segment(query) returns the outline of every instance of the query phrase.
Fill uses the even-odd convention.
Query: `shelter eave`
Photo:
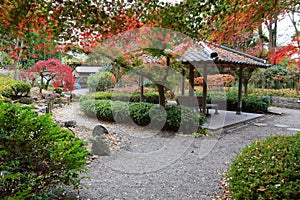
[[[214,59],[214,62],[217,66],[222,67],[226,67],[231,66],[229,67],[234,67],[238,68],[239,67],[256,68],[267,68],[271,66],[270,64],[267,64],[255,62],[243,62],[235,60],[223,59],[222,59],[218,57]]]

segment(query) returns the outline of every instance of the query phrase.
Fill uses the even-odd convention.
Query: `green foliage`
[[[257,96],[249,94],[248,97],[243,96],[242,103],[242,111],[246,112],[257,113],[266,113],[268,112],[268,108],[271,104],[271,98],[267,96]],[[227,92],[227,110],[231,110],[234,111],[237,109],[238,101],[238,97],[237,90],[229,90],[231,91]]]
[[[211,103],[221,101],[226,101],[227,97],[227,96],[226,92],[216,91],[212,92],[209,92],[207,95],[207,100],[206,98],[207,103]],[[195,95],[199,96],[203,96],[202,92],[195,92]]]
[[[0,77],[6,77],[8,76],[4,73],[0,73]]]
[[[80,184],[80,179],[79,172],[85,171],[86,156],[88,155],[87,149],[83,146],[83,142],[74,136],[72,132],[67,129],[60,128],[52,119],[50,115],[42,115],[38,116],[30,107],[26,106],[22,107],[18,104],[11,104],[0,102],[0,181],[0,198],[27,199],[39,199],[44,196],[54,188],[63,184],[68,185],[73,185],[76,189]]]
[[[155,107],[154,108],[155,104],[141,102],[141,103],[132,102],[130,103],[118,101],[102,100],[85,100],[80,102],[80,106],[84,113],[89,116],[96,116],[98,119],[106,121],[116,121],[124,123],[129,123],[128,116],[137,124],[143,126],[148,125],[151,121],[151,119],[149,115],[152,111],[151,116],[156,116],[152,120],[158,120],[155,122],[158,122],[164,118],[160,116],[162,114],[155,115],[155,111],[157,114],[160,108],[161,107]],[[182,108],[178,106],[174,105],[167,105],[165,109],[167,115],[166,122],[164,126],[164,130],[168,130],[177,131],[179,127],[183,130],[188,130],[191,125],[198,127],[204,123],[205,119],[203,115],[192,110],[187,108]]]
[[[30,97],[21,97],[19,101],[19,103],[26,104],[32,104],[33,103],[33,99]]]
[[[5,97],[9,98],[13,98],[13,99],[21,97],[26,96],[30,93],[31,86],[29,83],[12,79],[7,77],[0,77],[0,94],[1,94]]]
[[[300,133],[292,136],[272,136],[267,138],[266,140],[256,141],[251,144],[242,150],[241,154],[234,159],[227,174],[228,182],[229,180],[229,189],[232,193],[232,197],[235,199],[299,199],[300,195]]]
[[[104,91],[110,88],[112,88],[114,87],[113,76],[114,76],[112,73],[108,72],[101,72],[94,75],[89,76],[87,81],[88,87],[92,92],[100,91]]]
[[[140,100],[140,93],[136,93],[130,94],[131,93],[112,92],[97,92],[93,93],[90,93],[80,98],[80,101],[83,101],[88,99],[103,100],[118,100],[122,101],[139,102]],[[159,101],[158,97],[158,93],[153,91],[149,91],[149,92],[144,93],[144,100],[145,102],[157,104]]]
[[[7,53],[3,51],[0,51],[0,68],[3,67],[9,66],[14,64],[14,60],[13,59],[9,57]]]
[[[282,89],[265,89],[253,88],[248,90],[250,95],[261,96],[269,96],[280,97],[295,98],[299,98],[299,95],[296,90]]]
[[[266,113],[268,110],[268,108],[271,104],[271,97],[267,95],[262,96],[250,93],[247,97],[243,96],[242,105],[242,109],[244,112],[259,113]],[[207,103],[215,103],[226,104],[226,108],[227,110],[236,111],[238,103],[238,91],[234,88],[233,88],[226,93],[224,92],[217,92],[219,91],[213,92],[209,92],[207,96]],[[197,95],[201,96],[203,94],[200,92],[196,92],[196,96]]]
[[[272,66],[266,70],[265,74],[268,85],[268,88],[278,89],[282,88],[283,83],[289,80],[285,78],[288,76],[288,72],[287,68],[281,65],[274,65]]]

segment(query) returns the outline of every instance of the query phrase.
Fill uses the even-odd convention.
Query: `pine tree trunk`
[[[159,95],[159,103],[164,109],[165,107],[165,101],[166,101],[164,93],[164,86],[163,85],[157,84]]]

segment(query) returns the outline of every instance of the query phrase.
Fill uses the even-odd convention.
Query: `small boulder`
[[[100,137],[101,136],[97,136],[92,139],[91,138],[92,146],[92,152],[90,152],[94,155],[103,156],[109,156],[110,154],[110,150],[108,145],[105,140]]]
[[[104,135],[109,133],[107,129],[105,127],[101,125],[96,125],[94,128],[92,133],[93,137],[100,136],[102,139],[103,135]]]
[[[76,121],[75,120],[71,120],[69,121],[65,121],[64,124],[65,127],[76,127]]]

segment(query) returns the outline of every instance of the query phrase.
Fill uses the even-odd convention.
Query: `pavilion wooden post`
[[[203,85],[202,100],[202,112],[205,116],[207,114],[206,111],[206,107],[207,91],[207,64],[204,64],[203,69]]]
[[[239,77],[238,92],[238,106],[236,114],[239,115],[241,114],[242,108],[242,87],[243,73],[243,69],[242,65],[239,69]]]
[[[184,95],[185,91],[184,93],[185,85],[185,69],[182,69],[182,73],[181,86],[181,95],[184,96]]]
[[[190,85],[189,90],[189,96],[194,96],[194,69],[195,69],[193,65],[191,64],[189,64],[189,87]]]

